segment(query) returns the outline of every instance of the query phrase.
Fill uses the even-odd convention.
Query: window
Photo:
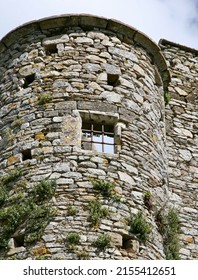
[[[95,111],[79,110],[82,120],[82,125],[81,149],[86,150],[90,150],[100,152],[115,154],[120,152],[122,147],[122,141],[121,137],[122,133],[122,130],[126,128],[126,124],[119,121],[119,113]]]
[[[87,150],[91,150],[99,152],[111,153],[115,153],[114,129],[113,125],[102,124],[98,124],[91,122],[86,122],[82,124],[82,149]]]

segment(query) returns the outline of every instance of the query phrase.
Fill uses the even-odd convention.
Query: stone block
[[[87,37],[94,39],[107,40],[108,38],[108,36],[107,36],[101,32],[97,31],[90,31],[89,33],[88,31]]]
[[[0,43],[0,53],[5,51],[6,49],[5,45],[1,42]]]
[[[63,117],[53,117],[53,122],[58,123],[62,122],[63,121]]]
[[[43,46],[53,45],[56,44],[56,45],[58,44],[65,43],[69,41],[69,36],[66,34],[62,35],[54,36],[43,39],[43,43],[42,41]]]
[[[135,183],[134,179],[129,175],[123,172],[119,171],[118,172],[118,173],[120,180],[127,183],[131,185],[134,185]]]
[[[72,179],[64,178],[60,178],[56,180],[56,183],[59,185],[64,185],[73,184],[74,182],[74,180]]]
[[[116,33],[120,33],[129,38],[133,39],[134,36],[137,31],[137,30],[128,25],[122,23],[122,22],[115,20],[110,19],[109,21],[108,19],[108,22],[107,29]]]
[[[25,253],[26,252],[26,248],[24,247],[18,247],[10,249],[7,253],[8,258],[9,257],[16,254],[16,255],[24,252]]]
[[[190,254],[190,250],[182,248],[183,249],[180,249],[179,253],[181,254],[189,257],[191,253]]]
[[[186,149],[179,149],[179,155],[186,161],[190,161],[192,159],[192,155],[190,151]]]
[[[100,96],[104,99],[105,99],[110,103],[120,103],[121,101],[121,96],[118,94],[114,92],[109,92],[105,91],[101,93]]]
[[[87,59],[92,63],[101,63],[99,62],[104,63],[106,62],[106,60],[96,55],[90,54],[86,56],[86,60]]]
[[[92,45],[93,44],[93,40],[91,38],[83,37],[79,37],[75,39],[74,42],[76,42],[78,44],[88,45]]]
[[[88,30],[92,29],[94,27],[103,28],[101,29],[106,29],[107,23],[107,19],[102,17],[90,16],[91,15],[82,14],[84,15],[80,15],[79,20],[79,24],[83,29],[86,28]]]
[[[78,106],[77,104],[78,109],[87,110],[91,110],[105,112],[110,112],[117,113],[117,106],[103,102],[97,101],[94,102],[90,101],[78,101]]]
[[[178,87],[175,87],[175,91],[180,95],[182,96],[186,96],[189,94],[187,92],[182,89]]]
[[[115,47],[109,47],[109,52],[114,55],[117,56],[119,56],[123,58],[128,59],[134,62],[138,63],[138,59],[136,55],[137,54],[135,54],[131,51],[122,50],[122,49]]]
[[[67,116],[63,118],[63,120],[61,124],[61,128],[62,132],[60,139],[61,140],[61,144],[64,145],[81,146],[81,131],[82,121],[79,112],[76,110],[74,110],[72,114]]]
[[[56,172],[61,173],[68,172],[70,171],[70,167],[69,163],[56,163],[55,165],[54,163],[53,172]]]
[[[61,16],[57,18],[55,15],[55,17],[51,17],[44,19],[42,19],[38,22],[41,29],[42,30],[58,28],[63,28],[67,26],[78,26],[78,16],[73,15],[72,18],[69,14],[68,16]]]
[[[22,77],[25,77],[30,75],[33,74],[33,69],[32,65],[27,65],[19,69],[19,72]]]
[[[103,176],[107,175],[105,174],[107,173],[103,170],[96,169],[92,168],[87,168],[87,170],[86,171],[92,175]]]
[[[37,132],[35,135],[35,140],[45,140],[45,136],[43,132]]]
[[[120,68],[111,64],[106,63],[104,64],[103,65],[103,66],[105,70],[108,74],[117,75],[121,75],[121,71]]]
[[[22,156],[23,155],[20,154],[12,156],[7,159],[7,165],[10,166],[15,164],[18,163],[22,162]]]
[[[138,175],[138,169],[134,167],[133,166],[123,162],[122,165],[123,166],[125,167],[127,171],[134,175]]]
[[[135,63],[133,67],[133,70],[139,75],[137,76],[144,77],[145,75],[145,73],[142,67],[141,67],[137,64]]]
[[[86,63],[85,62],[84,67],[88,72],[92,73],[93,72],[97,72],[101,70],[101,66],[99,64],[93,63]]]
[[[64,102],[59,102],[55,104],[55,109],[60,110],[66,110],[70,109],[71,110],[76,109],[76,101],[62,101]]]
[[[32,22],[23,25],[15,29],[9,33],[3,38],[2,42],[8,47],[9,47],[17,42],[22,38],[29,34],[33,34],[35,32],[33,31],[39,30],[39,27],[37,22],[32,21]]]

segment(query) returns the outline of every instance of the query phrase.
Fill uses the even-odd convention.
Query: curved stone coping
[[[9,48],[13,43],[17,42],[19,38],[38,30],[44,30],[54,28],[74,27],[78,26],[83,28],[85,30],[91,30],[94,28],[99,28],[108,30],[123,35],[123,41],[132,40],[136,44],[140,46],[146,50],[151,56],[154,62],[157,66],[161,75],[165,89],[167,89],[168,85],[170,81],[170,75],[167,66],[166,61],[163,55],[159,46],[147,36],[143,33],[134,28],[119,21],[113,19],[109,19],[102,17],[84,14],[70,14],[64,15],[56,16],[45,18],[38,20],[32,21],[18,27],[7,34],[0,42],[0,52],[2,52]]]

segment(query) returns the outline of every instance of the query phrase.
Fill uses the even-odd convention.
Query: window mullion
[[[102,132],[101,130],[102,134],[102,152],[104,152],[104,125],[102,123]]]

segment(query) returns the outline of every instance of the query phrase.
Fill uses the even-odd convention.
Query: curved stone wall
[[[35,184],[43,180],[56,181],[56,192],[51,201],[56,213],[47,226],[40,240],[33,244],[28,244],[16,238],[16,232],[11,236],[7,249],[0,254],[5,258],[36,259],[40,253],[50,259],[76,259],[82,257],[82,252],[86,252],[86,258],[97,259],[165,259],[163,243],[156,221],[155,211],[165,204],[167,199],[167,168],[165,144],[164,91],[168,86],[169,77],[165,61],[158,47],[144,35],[136,30],[115,21],[89,16],[64,16],[31,23],[21,27],[7,35],[1,42],[0,67],[1,88],[0,111],[0,151],[0,166],[2,177],[19,167],[23,173],[9,193],[10,198],[21,190],[21,183],[25,184],[25,192],[28,193]],[[113,127],[115,142],[115,153],[104,153],[82,148],[82,124],[91,122]],[[127,220],[140,212],[152,229],[146,242],[140,240],[138,234],[131,233]],[[101,218],[100,223],[94,226],[90,224],[90,201],[96,200],[109,211],[108,216]],[[94,185],[97,180],[109,182],[114,186],[113,196],[106,196],[96,190]],[[100,251],[92,243],[102,234],[108,234],[111,238],[111,244],[106,250]],[[78,232],[81,242],[72,249],[65,245],[65,236],[71,232]],[[152,196],[152,204],[150,208],[146,205],[144,197],[146,192]],[[69,214],[69,207],[76,210],[74,215]]]

